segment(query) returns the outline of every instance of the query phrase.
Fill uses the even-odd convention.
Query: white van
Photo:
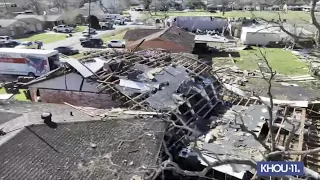
[[[59,59],[59,55],[58,51],[54,50],[29,49],[24,49],[4,48],[0,48],[0,74],[24,75],[33,76],[40,76],[49,72],[59,67],[60,65]]]

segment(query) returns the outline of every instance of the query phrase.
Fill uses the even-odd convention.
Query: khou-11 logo
[[[266,161],[264,162],[258,162],[257,165],[257,175],[260,176],[282,176],[291,175],[293,176],[304,175],[304,166],[303,162],[294,162],[274,161]]]

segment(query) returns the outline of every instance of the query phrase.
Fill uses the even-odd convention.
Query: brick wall
[[[76,106],[82,106],[98,108],[105,108],[118,107],[120,104],[112,100],[110,96],[107,94],[101,94],[93,93],[81,92],[71,91],[59,90],[43,89],[39,89],[40,97],[42,102],[49,103],[55,103],[62,104],[65,102],[69,103]]]

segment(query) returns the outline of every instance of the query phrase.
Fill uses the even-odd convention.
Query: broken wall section
[[[40,97],[42,102],[49,103],[55,103],[62,104],[65,102],[69,103],[76,106],[83,106],[90,107],[107,109],[115,107],[119,107],[120,103],[112,100],[111,96],[107,94],[101,94],[85,92],[71,91],[62,90],[44,89],[39,89]]]

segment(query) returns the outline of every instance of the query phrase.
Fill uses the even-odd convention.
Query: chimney
[[[41,118],[42,119],[45,121],[43,122],[47,124],[48,123],[52,123],[52,114],[49,112],[44,112],[46,113],[42,113]]]

